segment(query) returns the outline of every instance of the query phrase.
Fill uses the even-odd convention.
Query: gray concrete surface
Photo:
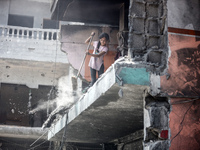
[[[0,68],[1,66],[0,75],[1,77],[0,82],[4,83],[17,84],[27,85],[30,88],[38,88],[39,85],[45,85],[49,86],[56,85],[58,81],[58,79],[62,76],[68,75],[70,66],[66,64],[62,63],[46,62],[41,62],[24,60],[6,59],[0,59]],[[55,69],[55,65],[57,65],[56,67]]]
[[[132,133],[138,130],[143,129],[143,102],[145,95],[145,91],[149,91],[149,85],[125,84],[122,86],[117,83],[116,77],[116,73],[119,68],[120,71],[120,68],[116,63],[111,66],[95,84],[89,89],[87,93],[82,96],[69,110],[61,119],[51,126],[51,132],[48,133],[48,140],[57,140],[62,138],[65,131],[65,126],[67,123],[66,132],[66,141],[71,142],[86,142],[101,143],[108,142]],[[130,62],[125,64],[118,64],[125,68],[129,66],[136,66]],[[125,77],[123,80],[126,81]],[[150,75],[149,78],[150,81]]]
[[[200,13],[196,13],[199,12],[200,5],[200,1],[198,0],[189,1],[187,0],[178,0],[174,1],[172,0],[168,0],[167,4],[168,8],[168,26],[170,27],[186,29],[195,30],[200,30],[199,21],[200,23]]]
[[[49,129],[45,128],[47,129],[42,130],[41,128],[37,127],[34,128],[30,127],[13,126],[5,125],[0,125],[0,137],[18,138],[23,139],[28,139],[26,138],[33,139],[38,139],[41,135],[41,139],[47,139],[47,132]]]

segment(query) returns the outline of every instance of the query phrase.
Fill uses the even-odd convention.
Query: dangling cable
[[[55,75],[57,71],[57,63],[56,65],[57,61],[57,54],[58,46],[59,36],[60,38],[59,33],[61,32],[57,32],[56,37],[57,35],[56,40],[56,53],[54,67],[55,70],[54,71],[53,84],[54,87],[55,85]],[[56,30],[59,26],[58,27],[59,24],[59,20],[58,20],[60,8],[60,1],[58,1],[58,6],[56,20]],[[59,28],[58,30],[60,30]]]
[[[28,104],[27,108],[28,106],[28,111],[31,111],[31,102],[32,96],[31,89],[29,89],[29,99]]]
[[[64,142],[65,142],[67,137],[66,136],[67,127],[68,119],[68,112],[66,115],[66,119],[65,126],[62,138],[62,140],[59,150],[62,150]]]
[[[56,32],[56,51],[54,63],[54,71],[53,80],[52,87],[49,93],[48,94],[47,110],[47,118],[49,115],[50,104],[49,106],[50,100],[51,99],[53,92],[54,94],[53,90],[55,90],[55,83],[56,85],[55,81],[57,69],[57,57],[58,45],[59,35],[58,37],[59,32]],[[58,1],[57,18],[56,16],[56,30],[58,28],[59,20],[58,22],[59,13],[60,1]]]
[[[47,93],[48,98],[47,109],[47,117],[49,117],[49,110],[50,108],[49,101],[53,99],[52,94],[53,96],[54,92],[55,89],[53,85],[52,87],[48,94]]]

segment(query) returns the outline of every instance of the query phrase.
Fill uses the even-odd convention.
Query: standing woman
[[[91,76],[91,82],[89,86],[92,86],[96,81],[96,72],[98,72],[98,77],[99,79],[100,75],[104,73],[104,64],[103,59],[105,54],[107,53],[108,49],[107,44],[108,46],[109,39],[109,35],[106,33],[101,33],[99,36],[99,41],[97,41],[91,42],[91,44],[94,48],[94,49],[93,53],[91,53],[87,52],[86,54],[91,56],[89,63],[90,70]],[[89,42],[92,36],[96,33],[92,32],[90,37],[84,42],[87,44],[89,44]]]

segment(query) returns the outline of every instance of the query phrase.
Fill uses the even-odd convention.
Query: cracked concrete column
[[[128,50],[129,58],[136,62],[140,63],[145,64],[149,71],[156,76],[155,80],[152,80],[151,87],[154,91],[150,93],[151,95],[147,96],[144,101],[144,149],[152,150],[157,149],[169,149],[169,138],[161,139],[160,133],[165,133],[169,137],[169,132],[168,134],[169,126],[169,119],[170,105],[167,98],[158,96],[160,91],[159,85],[160,79],[159,81],[160,75],[164,74],[167,67],[168,55],[168,44],[167,19],[167,0],[142,0],[130,0],[129,15],[129,27]],[[166,132],[160,132],[164,130]]]
[[[169,121],[170,105],[167,98],[156,98],[149,95],[145,98],[144,111],[144,149],[147,150],[165,149],[169,149],[169,138],[170,133],[168,132],[169,130]],[[160,135],[163,134],[163,133],[168,135]]]
[[[135,61],[141,61],[151,66],[151,71],[156,73],[159,74],[165,70],[166,69],[168,52],[168,47],[167,24],[166,26],[167,18],[167,1],[165,0],[156,1],[154,0],[143,1],[137,0],[130,0],[129,15],[129,29],[128,48],[128,52],[129,58],[131,58]]]

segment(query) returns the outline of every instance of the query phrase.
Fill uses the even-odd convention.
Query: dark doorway
[[[33,25],[34,17],[30,16],[23,16],[19,15],[9,14],[8,21],[8,25],[17,26],[26,27],[33,28]]]

